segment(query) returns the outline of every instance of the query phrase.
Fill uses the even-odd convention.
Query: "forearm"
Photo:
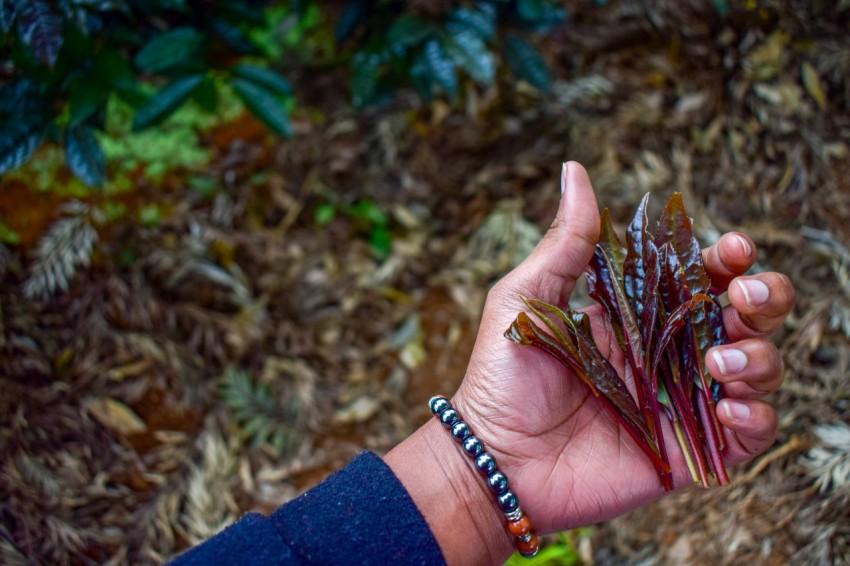
[[[432,419],[385,456],[384,460],[405,487],[429,525],[442,550],[447,564],[502,564],[513,551],[511,538],[506,529],[504,515],[497,507],[493,496],[471,462],[448,433],[436,419]]]

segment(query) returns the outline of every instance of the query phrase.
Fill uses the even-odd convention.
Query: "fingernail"
[[[718,350],[712,350],[712,356],[722,374],[726,375],[738,373],[746,367],[748,359],[745,353],[740,350],[732,348],[725,348]]]
[[[562,165],[561,179],[560,186],[562,196],[565,192],[567,181],[567,164],[565,161]]]
[[[739,235],[734,234],[735,239],[737,240],[745,256],[745,257],[749,258],[752,252],[752,249],[747,239]]]
[[[727,400],[725,400],[723,404],[725,413],[729,419],[736,421],[745,421],[749,418],[751,413],[749,407],[745,404]]]
[[[769,298],[769,289],[766,284],[757,279],[748,279],[742,280],[738,279],[736,282],[744,295],[745,300],[748,306],[753,307],[763,304]]]

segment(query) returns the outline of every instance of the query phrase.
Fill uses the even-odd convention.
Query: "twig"
[[[732,486],[737,486],[747,482],[758,476],[769,465],[773,462],[789,454],[808,447],[810,443],[806,441],[799,435],[792,435],[790,439],[783,445],[762,457],[748,472],[734,481]]]

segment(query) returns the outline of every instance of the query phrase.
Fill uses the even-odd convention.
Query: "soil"
[[[206,538],[246,511],[268,512],[340,468],[362,447],[384,453],[426,420],[429,395],[452,392],[462,380],[487,288],[523,256],[553,219],[561,162],[570,158],[586,164],[600,200],[621,227],[643,194],[652,190],[657,205],[679,189],[705,243],[734,228],[749,234],[760,248],[756,269],[788,273],[798,292],[798,304],[775,339],[786,362],[786,385],[771,400],[780,414],[779,436],[768,453],[734,470],[728,488],[678,493],[625,517],[593,527],[583,557],[604,564],[850,564],[849,474],[850,441],[830,441],[825,426],[850,437],[850,147],[850,10],[840,2],[787,2],[741,5],[611,1],[605,4],[569,2],[569,24],[541,44],[556,78],[550,94],[504,81],[486,90],[467,84],[460,104],[422,106],[403,94],[388,106],[354,112],[341,83],[303,77],[294,141],[273,143],[249,116],[221,126],[204,137],[215,156],[206,170],[172,172],[163,186],[140,185],[132,203],[155,202],[165,217],[149,226],[129,221],[100,228],[91,266],[77,270],[69,290],[44,301],[27,299],[21,291],[36,259],[36,240],[58,219],[56,196],[37,200],[12,182],[0,186],[0,211],[25,235],[23,245],[4,249],[0,287],[0,563],[28,559],[52,563],[157,563]],[[377,224],[351,211],[369,202],[386,214],[392,250],[385,259],[369,244]],[[181,188],[198,173],[214,180],[218,189],[208,196]],[[333,219],[320,225],[315,215],[322,207],[335,210]]]

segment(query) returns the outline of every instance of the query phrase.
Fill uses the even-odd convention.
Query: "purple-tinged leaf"
[[[656,239],[659,246],[669,242],[678,255],[680,263],[685,271],[689,289],[693,293],[706,293],[710,288],[710,280],[705,271],[702,259],[700,243],[694,238],[692,222],[685,211],[681,193],[675,192],[671,197],[664,209],[658,224]]]
[[[643,287],[645,276],[644,265],[645,245],[649,236],[646,227],[648,221],[646,210],[649,197],[649,192],[643,198],[626,233],[626,246],[627,252],[623,269],[623,285],[625,293],[638,319],[640,319],[643,306],[640,301],[643,295]]]
[[[609,211],[606,207],[602,212],[600,218],[601,225],[600,234],[598,245],[602,246],[608,255],[617,274],[618,280],[622,278],[624,264],[626,257],[626,247],[620,240],[613,227]]]
[[[61,27],[61,19],[53,13],[48,5],[42,0],[29,0],[20,6],[17,13],[17,27],[22,42],[30,48],[38,61],[51,68],[55,65],[62,42]]]
[[[578,326],[571,326],[574,317],[567,316],[561,320],[567,323],[568,332],[572,330],[577,341],[576,346],[583,358],[578,361],[559,343],[558,339],[548,334],[540,328],[524,313],[520,312],[515,320],[505,334],[507,338],[521,345],[533,345],[548,353],[574,372],[592,391],[652,462],[658,473],[664,487],[668,490],[672,489],[670,475],[671,469],[666,460],[660,456],[658,450],[630,394],[614,369],[605,357],[601,355],[593,342],[583,335],[584,331],[578,331]],[[578,317],[579,325],[584,326],[583,319]]]
[[[714,475],[721,486],[729,483],[729,479],[726,471],[721,452],[723,441],[721,440],[722,436],[722,432],[717,421],[714,408],[710,405],[707,393],[699,389],[696,393],[697,404],[703,431],[705,435],[706,446]]]
[[[616,277],[616,272],[606,251],[598,244],[590,263],[590,274],[588,278],[589,292],[590,296],[606,307],[612,319],[618,321],[623,334],[627,356],[634,369],[639,370],[643,368],[642,351],[642,340],[638,325],[622,286]]]
[[[670,314],[661,331],[652,360],[650,375],[651,379],[655,378],[660,361],[671,341],[683,328],[690,319],[690,313],[695,307],[702,306],[702,303],[712,303],[711,297],[701,294],[695,294],[689,302],[679,305],[674,312]]]
[[[520,345],[532,345],[547,352],[576,374],[591,390],[595,396],[599,397],[600,393],[586,373],[583,361],[578,357],[577,352],[543,331],[524,312],[520,312],[515,320],[504,334],[506,338]]]

